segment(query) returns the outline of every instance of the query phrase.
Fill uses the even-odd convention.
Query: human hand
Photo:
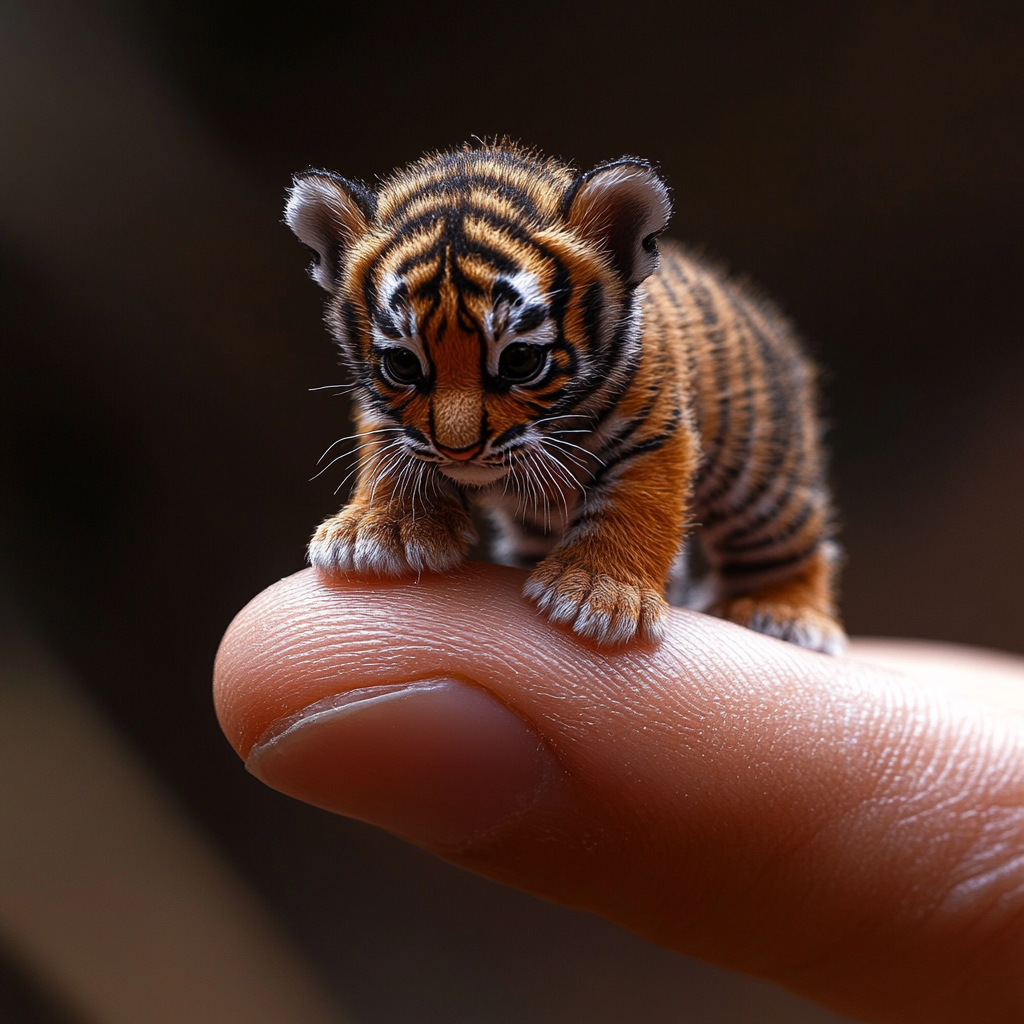
[[[251,772],[270,786],[310,803],[379,825],[471,870],[571,907],[592,911],[662,946],[768,979],[848,1015],[875,1022],[1018,1022],[1024,1011],[1024,660],[930,645],[853,642],[850,659],[821,656],[700,614],[673,609],[663,644],[608,653],[552,628],[521,598],[522,572],[473,563],[456,573],[404,582],[325,581],[307,570],[270,587],[238,615],[222,642],[214,674],[220,724]]]

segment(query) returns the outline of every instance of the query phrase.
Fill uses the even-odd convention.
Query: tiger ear
[[[645,161],[628,157],[601,165],[582,175],[567,198],[566,218],[569,225],[608,254],[614,267],[627,286],[634,287],[648,277],[658,266],[659,255],[656,238],[667,226],[672,210],[668,189],[656,171]]]
[[[368,231],[375,214],[376,200],[372,191],[363,185],[351,182],[331,172],[311,169],[294,175],[285,210],[285,222],[300,240],[314,252],[314,261],[309,270],[310,275],[326,292],[336,293],[340,285],[344,255],[360,237]]]

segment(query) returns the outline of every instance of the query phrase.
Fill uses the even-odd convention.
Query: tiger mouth
[[[503,478],[511,470],[508,465],[492,465],[476,462],[452,462],[438,464],[438,470],[457,483],[482,486],[494,483]]]

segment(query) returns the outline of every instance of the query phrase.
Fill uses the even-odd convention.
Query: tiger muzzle
[[[435,442],[435,447],[438,452],[448,458],[457,461],[467,461],[472,459],[478,455],[484,449],[484,442],[481,440],[473,444],[462,448],[448,448]]]

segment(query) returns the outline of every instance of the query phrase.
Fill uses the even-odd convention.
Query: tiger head
[[[310,170],[294,176],[284,220],[315,256],[310,276],[330,294],[327,319],[355,381],[363,424],[399,432],[403,449],[461,484],[480,486],[497,481],[523,459],[544,457],[544,439],[594,422],[614,401],[640,354],[636,287],[656,269],[658,258],[657,237],[668,223],[671,207],[667,187],[647,161],[625,157],[581,174],[563,163],[503,143],[431,155],[390,176],[375,190],[326,171]]]

